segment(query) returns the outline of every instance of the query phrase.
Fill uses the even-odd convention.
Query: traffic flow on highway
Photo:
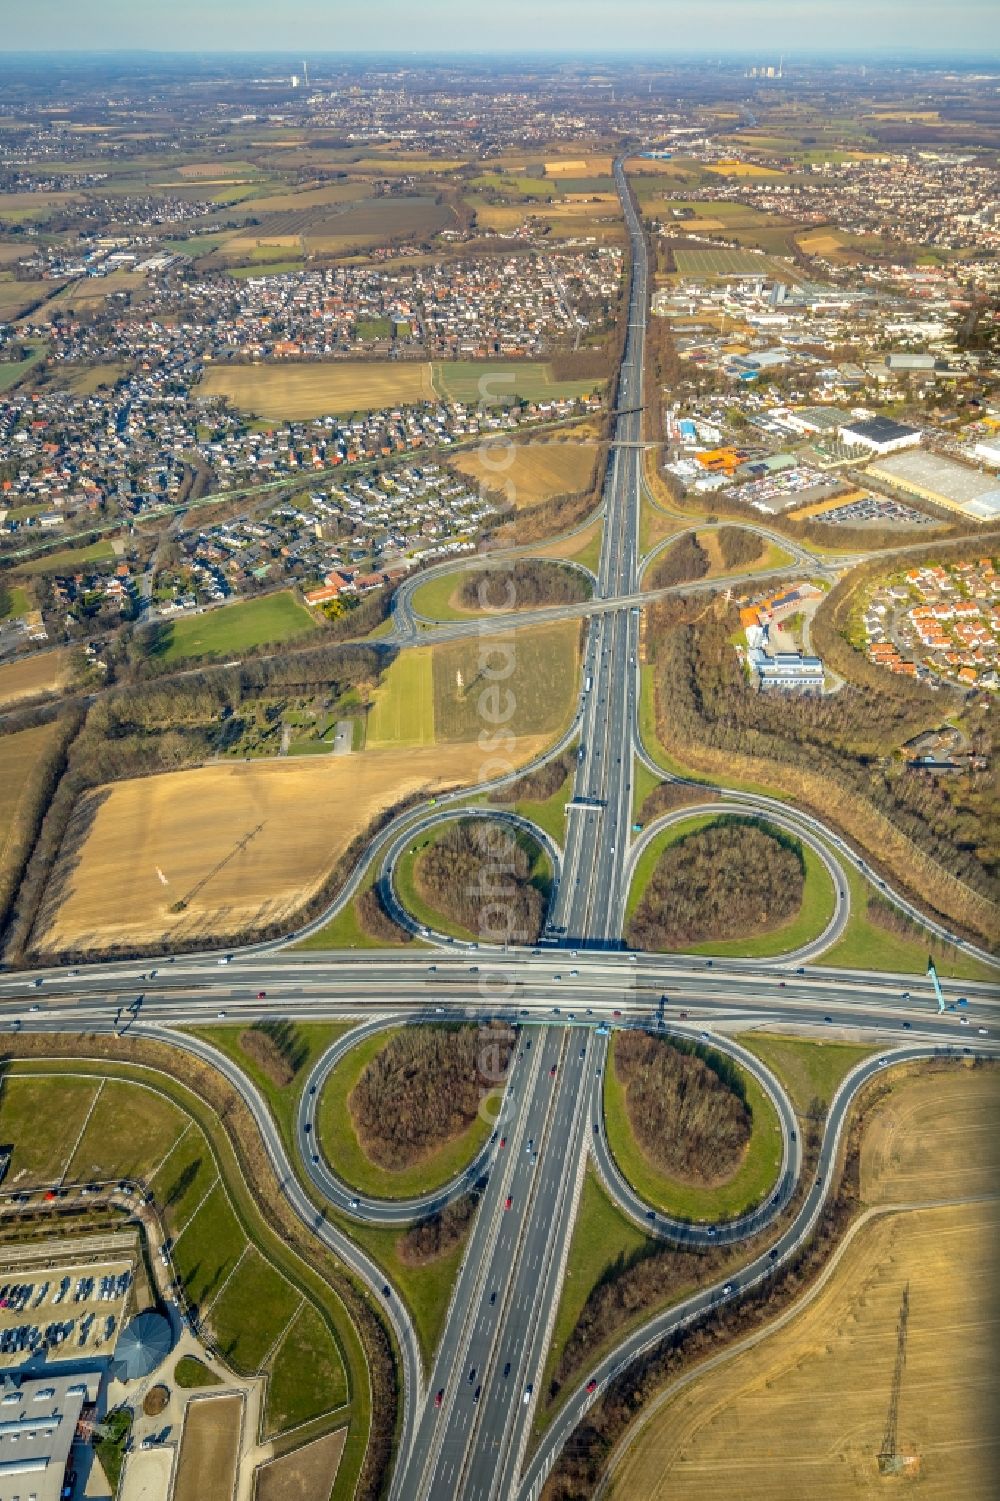
[[[610,1382],[653,1344],[775,1273],[811,1235],[830,1189],[845,1121],[858,1091],[884,1067],[933,1056],[996,1056],[1000,1002],[995,985],[967,981],[940,1011],[932,986],[886,973],[825,968],[817,960],[842,933],[849,915],[848,866],[867,873],[865,862],[833,829],[777,800],[729,791],[705,808],[766,817],[812,847],[835,890],[833,913],[821,934],[780,960],[759,961],[625,953],[622,941],[626,897],[636,862],[658,832],[701,808],[689,805],[637,831],[632,826],[632,776],[637,759],[653,766],[638,732],[639,545],[644,342],[649,276],[645,238],[621,161],[614,170],[631,246],[628,328],[618,380],[615,428],[604,492],[604,525],[593,603],[573,609],[588,616],[579,712],[550,756],[580,741],[562,843],[506,810],[476,809],[531,833],[548,853],[555,878],[543,938],[533,947],[462,944],[414,922],[394,888],[394,864],[415,836],[454,816],[468,790],[402,816],[379,834],[331,907],[304,931],[319,927],[354,896],[374,854],[384,903],[395,921],[418,930],[426,945],[407,952],[304,953],[281,941],[233,951],[0,974],[0,1026],[15,1030],[121,1033],[163,1038],[221,1070],[252,1111],[282,1190],[300,1220],[365,1282],[395,1334],[402,1366],[403,1407],[391,1495],[399,1500],[533,1501],[577,1423]],[[325,1081],[350,1049],[387,1027],[441,1019],[503,1019],[517,1029],[517,1047],[494,1128],[479,1154],[452,1181],[429,1195],[389,1202],[363,1194],[323,1155],[315,1113]],[[775,1107],[782,1139],[781,1168],[765,1199],[740,1218],[716,1224],[673,1221],[642,1200],[615,1163],[604,1131],[602,1083],[613,1028],[637,1026],[713,1045],[750,1070]],[[640,1326],[599,1361],[562,1404],[525,1463],[587,1161],[619,1207],[647,1233],[684,1246],[755,1241],[744,1268]],[[343,1225],[407,1225],[471,1190],[479,1201],[440,1343],[428,1369],[405,1302]],[[283,1139],[258,1087],[220,1050],[185,1028],[207,1021],[281,1018],[351,1018],[358,1021],[315,1062],[302,1087],[291,1145]],[[728,1034],[777,1025],[869,1040],[876,1051],[847,1075],[826,1113],[815,1181],[802,1185],[803,1150],[791,1101],[776,1076]],[[963,942],[880,882],[887,896],[937,936]],[[395,621],[397,637],[418,630],[410,590],[401,591]],[[474,623],[436,628],[439,635],[479,628]],[[965,943],[966,951],[990,964],[993,958]]]

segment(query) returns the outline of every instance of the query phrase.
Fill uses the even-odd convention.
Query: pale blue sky
[[[477,51],[501,52],[635,50],[645,54],[699,53],[784,54],[907,52],[992,57],[1000,56],[1000,4],[995,0],[495,0],[329,0],[0,0],[0,28],[3,50],[150,49],[169,51],[251,50],[300,52],[346,52],[362,50]]]

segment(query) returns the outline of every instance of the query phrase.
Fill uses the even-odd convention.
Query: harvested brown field
[[[578,177],[606,176],[612,172],[612,158],[606,155],[578,158],[561,158],[544,162],[546,176],[553,177],[563,176]]]
[[[242,1417],[243,1399],[236,1394],[193,1399],[188,1406],[183,1426],[176,1478],[173,1490],[173,1501],[203,1501],[210,1496],[213,1501],[229,1501],[235,1489]]]
[[[482,444],[455,457],[451,466],[465,477],[479,484],[485,492],[495,491],[509,499],[518,509],[534,505],[559,495],[577,493],[589,487],[598,452],[598,445],[592,425],[586,424],[566,431],[549,439],[512,443],[504,439]]]
[[[36,945],[43,951],[229,936],[289,918],[317,890],[349,845],[381,812],[408,797],[479,780],[485,754],[476,743],[460,742],[405,749],[389,748],[341,758],[308,758],[213,765],[159,776],[122,781],[89,794],[80,811],[91,818],[79,848],[62,852],[47,896]],[[548,735],[519,738],[514,761],[527,760],[544,748]],[[253,833],[245,848],[237,851],[237,843]]]
[[[0,709],[17,702],[57,692],[66,685],[70,677],[70,654],[65,648],[40,653],[0,666]]]
[[[384,361],[346,362],[300,365],[220,365],[207,367],[197,391],[202,395],[221,395],[227,397],[234,407],[278,421],[372,410],[393,405],[437,400],[429,362]]]
[[[343,181],[253,199],[254,215],[306,210],[327,207],[348,202],[356,202],[373,195],[373,188],[367,183]]]
[[[841,249],[846,242],[838,233],[827,230],[822,230],[794,236],[801,249],[809,254],[822,255],[829,255]]]
[[[254,1501],[329,1501],[347,1434],[346,1426],[322,1437],[262,1466],[258,1471]]]
[[[996,1424],[997,1259],[1000,1078],[995,1070],[968,1070],[901,1079],[875,1118],[862,1152],[862,1189],[868,1212],[815,1293],[785,1324],[681,1388],[650,1419],[616,1470],[610,1493],[616,1500],[683,1501],[794,1501],[811,1494],[829,1501],[861,1501],[909,1492],[910,1485],[929,1501],[995,1501],[1000,1432]],[[897,1451],[905,1461],[899,1474],[882,1476],[877,1461],[888,1409],[901,1297],[909,1287],[908,1337],[900,1394]]]

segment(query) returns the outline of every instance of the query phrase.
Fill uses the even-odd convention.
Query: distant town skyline
[[[95,0],[83,7],[75,0],[32,0],[31,6],[4,6],[4,50],[85,51],[125,50],[210,51],[423,52],[601,52],[659,54],[755,55],[774,51],[805,55],[996,56],[1000,51],[1000,6],[989,0],[849,0],[698,0],[597,0],[513,0],[472,10],[461,0],[427,0],[420,8],[395,0],[374,0],[353,10],[332,6],[328,0],[238,0],[173,0],[169,6],[137,7],[132,0]]]

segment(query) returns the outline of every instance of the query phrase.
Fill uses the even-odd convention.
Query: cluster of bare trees
[[[418,891],[429,905],[468,931],[490,937],[526,943],[534,942],[542,931],[545,909],[545,895],[532,878],[534,848],[525,837],[516,835],[500,823],[482,819],[466,819],[454,825],[420,854],[413,870]]]
[[[670,544],[654,563],[645,581],[647,588],[658,589],[695,581],[706,576],[710,567],[710,558],[693,532],[688,532]]]
[[[834,696],[820,698],[762,694],[751,688],[730,642],[736,616],[721,606],[707,613],[703,600],[672,598],[649,609],[647,647],[655,663],[657,731],[665,747],[695,769],[715,776],[765,778],[823,817],[831,818],[931,908],[992,942],[998,930],[997,891],[987,820],[995,805],[982,774],[956,775],[944,781],[914,774],[897,752],[914,734],[938,724],[942,701],[910,693],[888,677],[876,687],[850,683]]]
[[[467,1129],[476,1117],[484,1094],[506,1076],[514,1037],[506,1030],[491,1032],[487,1040],[476,1026],[408,1028],[397,1034],[367,1065],[347,1100],[359,1139],[370,1160],[387,1169],[400,1169],[421,1160]]]
[[[459,1244],[468,1233],[478,1201],[478,1194],[463,1194],[442,1210],[427,1217],[411,1227],[397,1239],[396,1248],[401,1261],[409,1265],[422,1265],[445,1256]]]
[[[625,1089],[626,1109],[632,1129],[645,1154],[667,1176],[707,1186],[729,1179],[741,1163],[752,1131],[752,1115],[745,1099],[745,1088],[737,1071],[723,1055],[673,1039],[659,1038],[644,1032],[622,1032],[615,1038],[614,1065],[617,1077]]]
[[[364,932],[381,943],[388,945],[413,942],[412,932],[396,923],[386,909],[377,885],[366,888],[356,899],[355,906],[359,923]]]
[[[491,802],[507,804],[524,801],[545,801],[555,796],[575,767],[575,757],[572,751],[566,750],[526,774],[510,785],[492,793],[489,798]]]
[[[734,526],[722,526],[716,533],[723,565],[728,571],[751,563],[757,560],[764,550],[764,545],[758,535],[746,527]]]
[[[459,604],[468,609],[490,609],[521,608],[553,604],[574,604],[588,600],[591,592],[586,576],[578,570],[561,563],[542,560],[520,559],[501,569],[474,571],[464,574],[458,592]]]
[[[804,883],[804,858],[797,842],[736,817],[725,817],[670,844],[660,856],[628,926],[628,939],[633,946],[640,949],[679,948],[710,939],[727,939],[748,936],[774,927],[794,915],[801,905]]]
[[[260,1021],[240,1033],[239,1046],[246,1056],[256,1063],[270,1080],[279,1087],[286,1087],[292,1083],[308,1057],[308,1048],[296,1026],[288,1020]]]

